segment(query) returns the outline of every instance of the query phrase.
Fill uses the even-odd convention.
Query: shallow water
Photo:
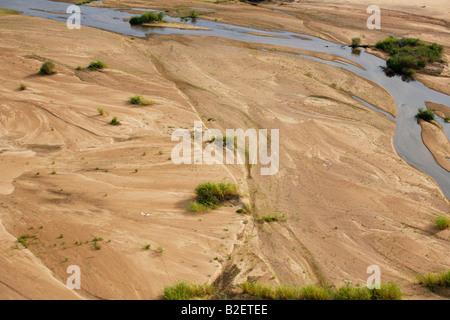
[[[277,45],[336,55],[352,61],[360,65],[362,69],[347,63],[335,61],[329,61],[305,55],[298,55],[305,58],[312,59],[336,67],[345,69],[374,82],[383,87],[395,100],[397,109],[396,128],[394,136],[394,145],[398,154],[407,162],[433,178],[439,185],[446,197],[450,199],[450,173],[438,165],[429,151],[423,143],[421,137],[421,130],[415,118],[418,108],[426,108],[425,100],[450,106],[450,96],[429,89],[419,81],[405,82],[399,76],[387,77],[381,67],[385,66],[385,61],[362,50],[360,55],[352,54],[351,48],[308,35],[302,35],[280,30],[269,30],[241,27],[199,19],[187,23],[206,28],[211,30],[184,30],[168,28],[159,28],[136,26],[132,26],[123,18],[131,18],[132,14],[115,9],[85,6],[81,6],[82,18],[82,26],[88,26],[137,37],[144,37],[154,34],[175,34],[212,36],[263,44]],[[68,16],[66,10],[70,4],[45,0],[0,0],[0,7],[21,11],[22,14],[65,22]],[[450,124],[438,120],[443,127],[447,137],[450,137]],[[364,97],[353,97],[370,108],[382,112],[364,101]],[[251,33],[257,33],[282,37],[273,37],[259,36]],[[167,21],[180,21],[180,19],[166,16]],[[153,10],[137,9],[148,11]]]

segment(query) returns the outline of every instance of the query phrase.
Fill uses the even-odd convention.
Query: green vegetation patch
[[[280,219],[276,213],[272,214],[270,214],[262,216],[259,219],[259,221],[263,223],[264,222],[269,222],[267,223],[274,222],[278,222]]]
[[[444,230],[448,228],[450,225],[450,219],[446,217],[438,216],[435,220],[435,227],[440,230]]]
[[[57,72],[55,68],[55,64],[51,61],[47,61],[43,63],[39,71],[40,74],[47,75],[58,73]]]
[[[433,111],[426,109],[420,108],[419,107],[418,112],[415,116],[415,118],[419,120],[420,119],[424,120],[428,122],[435,120],[435,116],[433,112]]]
[[[387,62],[387,71],[396,74],[410,76],[414,74],[416,70],[424,69],[428,63],[438,62],[442,62],[442,54],[444,50],[444,47],[435,43],[430,44],[415,38],[399,38],[390,36],[383,41],[379,41],[375,46],[376,48],[385,52],[391,55]]]
[[[206,211],[215,209],[222,205],[226,201],[240,198],[238,193],[236,185],[231,183],[222,183],[216,184],[211,182],[207,182],[197,186],[195,190],[197,197],[196,201],[192,202],[187,205],[187,209],[192,212]]]
[[[88,67],[89,70],[94,71],[101,69],[108,68],[108,66],[105,62],[98,60],[100,61],[95,61],[90,63]]]
[[[183,282],[179,282],[172,286],[165,286],[163,296],[164,300],[190,300],[193,298],[206,298],[215,294],[216,290],[212,285],[206,284],[200,285]]]
[[[400,287],[394,283],[390,283],[382,284],[380,288],[371,290],[366,287],[356,287],[349,284],[338,289],[329,287],[330,288],[324,288],[313,285],[305,286],[299,288],[292,286],[279,286],[275,287],[263,285],[259,283],[246,281],[241,286],[243,293],[259,299],[274,300],[401,300],[402,296]]]
[[[164,22],[164,12],[158,12],[160,13],[152,12],[146,12],[139,16],[133,16],[128,22],[132,25],[141,25],[145,23],[160,22]]]
[[[15,14],[19,14],[20,12],[15,10],[7,9],[0,8],[0,16],[11,15]]]
[[[156,102],[151,99],[146,98],[139,95],[135,95],[131,97],[130,96],[129,100],[131,104],[138,105],[152,105],[156,103]]]
[[[449,270],[437,273],[428,273],[424,275],[418,275],[417,277],[419,281],[419,283],[427,288],[432,291],[435,291],[436,289],[443,288],[449,288],[450,286],[450,270]]]
[[[23,235],[18,238],[17,237],[17,242],[21,243],[25,248],[28,248],[30,244],[28,241],[30,239],[37,239],[37,236],[35,235],[30,235],[26,234],[24,235]]]

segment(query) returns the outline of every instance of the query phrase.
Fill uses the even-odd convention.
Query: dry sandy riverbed
[[[216,38],[188,36],[154,36],[150,39],[137,39],[90,28],[70,32],[63,23],[24,16],[9,15],[0,17],[1,88],[0,117],[1,174],[5,179],[0,186],[0,240],[1,298],[158,298],[164,286],[179,280],[213,282],[223,270],[236,266],[240,271],[231,282],[235,284],[252,277],[267,283],[309,284],[324,280],[339,287],[346,281],[365,283],[367,266],[375,264],[381,266],[383,282],[391,280],[399,283],[408,298],[439,298],[416,284],[415,274],[449,269],[449,230],[437,232],[432,227],[435,215],[449,215],[448,203],[432,180],[400,159],[391,145],[395,124],[385,117],[354,101],[345,92],[365,97],[369,103],[393,110],[393,99],[381,88],[346,71],[303,58],[262,51],[240,42]],[[282,136],[280,143],[280,173],[272,177],[259,176],[259,165],[252,168],[252,178],[241,166],[174,166],[169,158],[173,144],[169,136],[175,128],[191,127],[197,118],[214,128],[279,128]],[[357,35],[350,23],[342,24],[349,16],[362,20],[361,6],[350,9],[347,5],[328,6],[305,3],[302,8],[311,13],[296,18],[279,14],[260,6],[204,4],[217,9],[210,19],[233,19],[234,23],[285,29],[344,42]],[[190,214],[184,210],[185,203],[193,198],[195,185],[206,180],[236,182],[255,207],[253,216],[235,214],[237,207],[225,207],[207,214]],[[82,289],[77,297],[64,286],[68,264],[81,265],[83,276]],[[429,37],[447,45],[445,30],[435,19],[425,16],[413,30],[435,23]],[[45,78],[35,74],[45,59],[54,59],[59,73]],[[132,94],[143,94],[158,103],[148,107],[133,107],[126,101]],[[287,221],[269,224],[256,223],[257,216],[274,212],[285,215]],[[97,73],[74,69],[102,59],[111,67]],[[27,249],[15,248],[15,239],[24,234],[34,234],[38,239]],[[390,30],[377,33],[364,32],[368,41],[383,38]],[[92,243],[93,237],[102,237],[101,250],[94,250]],[[123,125],[114,127],[107,124],[112,116],[117,116]],[[174,1],[170,5],[198,6],[198,2]],[[337,19],[316,19],[313,9]],[[110,116],[98,116],[97,108],[108,109]],[[282,6],[294,14],[300,4]],[[133,7],[139,7],[144,1],[123,1]],[[145,1],[156,8],[167,6],[156,1]],[[393,15],[392,30],[402,25]],[[17,91],[20,83],[28,85],[25,91]],[[31,283],[24,280],[35,275],[39,279]],[[416,17],[407,10],[403,19]],[[329,23],[340,24],[338,29],[329,28]],[[105,0],[104,5],[114,5],[113,1]],[[151,244],[150,250],[144,250],[144,244]]]

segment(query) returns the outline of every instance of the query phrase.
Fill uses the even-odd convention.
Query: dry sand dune
[[[449,204],[432,179],[404,162],[396,153],[392,143],[395,123],[349,98],[347,92],[363,97],[370,103],[395,115],[394,102],[384,89],[349,72],[303,58],[258,50],[255,46],[225,39],[193,36],[154,36],[148,39],[138,39],[86,27],[79,30],[68,30],[63,23],[18,15],[0,16],[0,146],[0,240],[0,298],[21,299],[65,298],[70,299],[157,299],[165,286],[184,280],[200,283],[224,280],[222,285],[237,284],[249,278],[270,284],[287,283],[299,285],[324,281],[339,286],[347,281],[364,284],[367,278],[366,267],[380,265],[383,282],[397,281],[408,299],[440,297],[417,285],[415,274],[449,269],[449,230],[437,232],[432,226],[436,215],[449,216]],[[259,165],[252,168],[250,177],[244,166],[173,165],[169,157],[175,143],[169,139],[176,128],[192,128],[194,121],[200,119],[210,128],[280,128],[280,172],[274,176],[259,176]],[[265,26],[313,34],[344,43],[356,32],[324,31],[329,20],[316,22],[310,12],[308,21],[278,14],[266,8],[237,4],[220,6],[211,19],[225,19],[233,12],[236,24]],[[202,214],[186,213],[185,204],[194,198],[194,187],[203,181],[236,182],[243,196],[253,204],[253,215],[237,215],[238,204]],[[74,264],[82,268],[82,289],[74,292],[65,288],[67,266]],[[321,8],[324,17],[333,8],[317,3],[287,3],[283,8],[293,13],[299,6]],[[59,73],[49,76],[36,75],[40,66],[47,59],[54,60]],[[137,107],[129,104],[127,99],[135,93],[155,100],[155,105]],[[257,222],[259,216],[275,212],[287,219],[270,225]],[[445,27],[436,22],[432,39],[449,45]],[[110,68],[93,72],[84,68],[95,59],[105,61]],[[23,234],[35,235],[27,250],[15,242]],[[367,41],[384,37],[388,30],[378,34],[367,33]],[[220,279],[221,272],[238,269],[229,279]],[[431,5],[424,24],[434,24]],[[122,124],[114,127],[107,123],[116,115]],[[92,239],[101,236],[100,250],[95,250]],[[127,6],[139,7],[144,1],[124,1]],[[149,6],[164,7],[159,1],[145,1]],[[356,12],[343,10],[340,20]],[[109,115],[99,116],[97,108],[108,110]],[[190,1],[174,1],[172,5],[194,4]],[[22,82],[28,86],[24,91],[17,90]],[[276,23],[264,17],[281,17]],[[115,5],[114,1],[104,0],[103,5]],[[414,15],[418,9],[403,11]],[[434,78],[429,83],[442,83]]]

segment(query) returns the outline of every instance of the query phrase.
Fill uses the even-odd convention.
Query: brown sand
[[[450,107],[443,105],[427,101],[426,103],[427,109],[433,110],[435,113],[436,114],[442,118],[450,117]]]
[[[450,144],[445,134],[442,129],[438,123],[430,123],[426,121],[420,119],[419,122],[422,128],[422,138],[425,144],[432,154],[438,164],[448,171],[450,171]]]
[[[435,214],[448,216],[448,202],[432,180],[400,159],[392,146],[393,122],[349,98],[346,91],[393,111],[393,101],[385,90],[346,71],[298,57],[257,50],[239,42],[215,38],[187,36],[156,36],[150,42],[84,27],[78,31],[69,31],[63,23],[22,16],[0,17],[0,53],[3,66],[0,70],[1,171],[0,198],[1,241],[0,279],[5,298],[158,298],[164,286],[178,281],[213,282],[222,272],[236,266],[240,272],[228,281],[236,284],[250,277],[268,283],[310,284],[322,280],[340,286],[346,281],[363,284],[367,278],[366,267],[375,264],[381,266],[383,282],[392,280],[398,282],[408,298],[440,298],[416,284],[415,274],[449,269],[449,229],[436,233],[432,226]],[[215,118],[205,124],[217,128],[280,128],[280,172],[274,176],[259,176],[259,165],[251,169],[252,178],[248,179],[245,168],[237,166],[174,166],[168,158],[174,143],[169,140],[171,131],[179,127],[192,128],[193,120]],[[210,18],[227,20],[232,11],[236,23],[287,29],[345,42],[355,35],[349,23],[341,23],[351,16],[361,20],[365,16],[361,9],[339,4],[336,8],[315,4],[288,4],[285,8],[300,6],[311,13],[295,18],[278,14],[264,8],[237,3],[233,5],[204,5],[220,9]],[[244,195],[252,200],[255,217],[235,214],[236,207],[225,207],[207,214],[188,214],[183,205],[192,198],[195,185],[206,180],[237,182]],[[82,268],[82,290],[75,294],[64,287],[70,263]],[[111,67],[101,72],[75,71],[76,66],[101,59]],[[158,102],[151,107],[133,107],[126,102],[132,94],[142,94]],[[431,38],[443,40],[445,31],[433,18],[425,17],[413,30],[435,23]],[[35,75],[45,59],[55,60],[59,74],[45,77]],[[258,216],[273,212],[286,215],[286,222],[262,224],[255,221]],[[14,239],[24,234],[34,234],[39,238],[28,249],[16,248]],[[319,19],[310,14],[320,7],[321,15],[340,13],[336,21]],[[26,278],[37,273],[46,289],[45,294]],[[384,37],[388,30],[376,33],[364,31],[369,41]],[[102,237],[101,250],[94,250],[92,242],[93,237]],[[106,123],[116,115],[123,124],[114,128]],[[108,109],[110,116],[98,116],[97,108]],[[393,31],[401,21],[392,15]],[[28,84],[26,91],[17,91],[20,83]],[[401,14],[407,19],[418,17],[409,12]],[[335,30],[328,25],[331,21],[341,27]],[[125,1],[138,7],[143,1]],[[189,1],[173,1],[177,4],[193,4]],[[144,244],[151,244],[150,250],[143,250]],[[276,15],[280,20],[265,19]],[[139,212],[150,212],[149,218]]]

